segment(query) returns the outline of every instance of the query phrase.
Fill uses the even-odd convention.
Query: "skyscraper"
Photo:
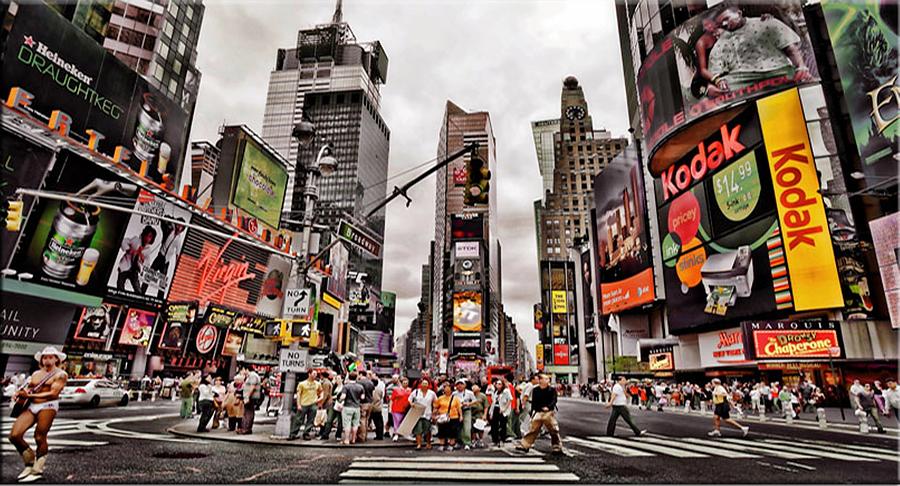
[[[582,88],[575,77],[569,76],[564,81],[561,97],[561,107],[558,132],[554,134],[554,163],[552,171],[552,189],[546,190],[542,203],[535,204],[536,218],[538,222],[538,260],[567,260],[567,247],[573,246],[574,237],[588,234],[589,198],[592,192],[591,184],[594,176],[602,170],[628,144],[625,138],[613,138],[608,131],[594,129]],[[546,180],[544,136],[539,139],[536,133],[535,141],[542,173]]]
[[[451,268],[455,242],[461,240],[478,241],[478,249],[472,249],[479,270],[474,292],[480,295],[481,302],[470,305],[480,306],[482,323],[479,327],[481,345],[475,346],[471,337],[467,338],[470,354],[484,356],[484,342],[488,339],[498,342],[498,317],[500,284],[499,245],[495,228],[497,215],[496,192],[496,181],[491,179],[488,205],[471,207],[464,205],[464,188],[466,177],[466,165],[471,156],[466,154],[436,173],[435,251],[433,269],[433,350],[451,349],[450,339],[454,312],[453,291],[462,287],[455,281],[456,269]],[[447,100],[437,152],[439,160],[461,149],[471,142],[479,142],[479,156],[486,161],[492,174],[497,174],[495,144],[489,112],[467,112],[452,102]]]
[[[338,163],[337,172],[319,182],[318,223],[334,228],[342,217],[360,216],[384,197],[386,193],[390,131],[380,114],[380,85],[386,81],[388,61],[386,54],[378,41],[358,43],[348,23],[343,21],[341,3],[338,2],[332,21],[299,31],[297,47],[278,50],[275,68],[271,73],[261,136],[292,164],[283,210],[298,219],[303,210],[304,166],[314,161],[323,143],[331,143]],[[380,288],[381,276],[381,261],[360,256],[355,253],[351,257],[351,269],[369,274],[369,279]],[[302,150],[291,134],[294,126],[305,118],[316,125],[316,142]],[[383,238],[385,209],[363,223],[372,233]]]

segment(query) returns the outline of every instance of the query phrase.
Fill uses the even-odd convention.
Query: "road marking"
[[[847,449],[837,444],[829,446],[818,445],[814,444],[804,443],[803,446],[810,449],[821,450],[828,452],[838,452],[843,453],[849,456],[859,457],[863,459],[871,457],[876,457],[883,460],[900,462],[900,458],[897,453],[889,454],[881,453],[875,448],[869,451],[865,451],[852,449]],[[787,441],[775,439],[764,439],[764,442],[767,442],[782,445],[793,445],[794,443]],[[812,453],[815,451],[808,451]]]
[[[786,459],[814,459],[816,457],[792,452],[783,451],[776,448],[768,448],[762,445],[742,445],[727,443],[722,441],[718,441],[694,438],[684,438],[681,440],[689,442],[710,445],[724,449],[741,450],[751,452],[759,452],[765,455],[775,457]]]
[[[691,443],[687,443],[653,437],[638,437],[635,440],[663,445],[666,446],[679,447],[701,453],[735,459],[743,459],[760,457],[759,455],[725,449],[716,447],[712,447]]]
[[[806,455],[817,456],[820,458],[827,458],[848,461],[876,462],[878,460],[846,454],[841,454],[815,449],[810,445],[800,441],[794,442],[786,442],[783,447],[790,446],[794,448],[802,448],[803,454]],[[754,442],[741,439],[727,438],[723,438],[719,440],[744,445],[761,444],[758,442]]]
[[[423,467],[421,463],[398,460],[399,461],[381,462],[367,462],[358,466],[358,467],[371,470],[397,469],[398,470],[421,470]],[[558,467],[552,464],[544,463],[508,464],[502,464],[503,471],[511,471],[515,472],[528,471],[559,471]],[[460,469],[460,464],[445,461],[440,463],[432,463],[428,464],[427,469],[437,471],[455,471]]]
[[[554,472],[542,472],[534,471],[513,473],[498,471],[469,471],[454,471],[452,475],[442,471],[419,471],[413,474],[416,480],[431,484],[435,481],[448,482],[461,482],[484,481],[509,483],[514,482],[520,483],[529,482],[551,483],[576,482],[580,479],[572,473]],[[410,472],[406,470],[366,470],[352,469],[340,474],[341,479],[363,479],[373,482],[377,480],[384,480],[392,482],[397,479],[402,480],[410,480]]]
[[[510,458],[494,456],[464,456],[462,457],[453,457],[453,462],[458,463],[481,463],[492,464],[500,462],[505,463],[543,463],[544,461],[540,458],[535,458],[523,456]],[[431,463],[447,463],[447,456],[416,456],[418,457],[403,458],[402,460],[408,462]],[[368,456],[354,458],[354,463],[359,462],[378,462],[393,461],[399,459],[396,457],[369,457]]]
[[[801,471],[795,469],[775,464],[768,463],[763,461],[756,461],[759,465],[770,467],[775,469],[789,472],[793,473],[797,473]]]
[[[621,446],[640,449],[680,458],[701,458],[710,457],[708,455],[670,447],[651,444],[643,442],[631,441],[615,437],[608,437],[592,436],[588,438],[600,442],[623,445]]]
[[[653,457],[655,454],[643,451],[624,448],[611,444],[607,444],[599,442],[591,441],[576,437],[569,437],[562,439],[566,442],[593,449],[607,452],[624,457]]]
[[[786,461],[786,464],[808,470],[813,471],[817,469],[814,467],[803,464],[793,462],[789,461]]]
[[[436,481],[447,482],[484,482],[523,483],[527,482],[550,483],[576,482],[580,479],[574,474],[561,471],[556,465],[547,463],[536,457],[471,456],[454,458],[443,456],[421,456],[406,458],[383,458],[361,457],[354,460],[346,471],[340,474],[340,483],[348,484],[362,482],[370,483],[379,482],[422,484],[432,484]],[[485,467],[472,467],[477,464]]]

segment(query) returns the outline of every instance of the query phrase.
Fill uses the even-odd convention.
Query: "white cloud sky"
[[[532,305],[540,299],[532,204],[541,194],[541,182],[529,122],[559,116],[562,79],[571,74],[577,77],[584,89],[596,128],[608,128],[615,135],[625,134],[627,126],[624,88],[614,7],[612,0],[345,0],[343,14],[360,41],[381,40],[389,58],[388,81],[382,88],[382,115],[391,130],[390,175],[401,172],[435,157],[444,105],[449,98],[464,109],[489,111],[497,143],[498,168],[491,185],[498,194],[499,235],[503,249],[503,301],[532,351],[538,337],[532,326]],[[224,122],[246,124],[260,134],[270,71],[274,68],[277,49],[295,45],[298,30],[329,21],[335,8],[333,0],[273,1],[207,1],[196,61],[203,76],[190,139],[216,141],[218,126]],[[415,202],[407,209],[401,200],[388,206],[383,289],[398,293],[396,335],[405,331],[416,313],[420,294],[420,266],[426,262],[434,223],[434,179],[426,180],[409,193]],[[390,182],[399,185],[414,176],[415,172]]]

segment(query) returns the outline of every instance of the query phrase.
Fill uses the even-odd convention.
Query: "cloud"
[[[342,9],[359,41],[381,40],[389,58],[388,82],[382,87],[381,113],[391,131],[390,176],[397,174],[435,158],[444,107],[448,98],[466,109],[490,111],[497,147],[498,168],[491,188],[498,193],[499,236],[503,249],[503,296],[506,310],[516,322],[531,351],[538,339],[531,322],[532,305],[540,299],[532,202],[541,196],[541,184],[529,122],[559,115],[561,79],[574,74],[583,86],[596,128],[608,128],[615,134],[624,134],[627,126],[623,79],[613,1],[496,0],[422,1],[400,0],[346,0]],[[276,50],[294,45],[298,30],[331,20],[334,1],[276,2],[272,1],[236,2],[207,2],[198,51],[198,66],[203,75],[191,139],[217,140],[217,128],[224,122],[246,124],[260,133],[270,72],[274,67]],[[431,177],[409,192],[414,202],[408,209],[401,199],[388,206],[383,288],[398,293],[397,335],[405,331],[416,314],[421,291],[421,266],[428,262],[429,242],[434,238],[435,184]],[[416,171],[388,182],[388,191],[417,175]]]

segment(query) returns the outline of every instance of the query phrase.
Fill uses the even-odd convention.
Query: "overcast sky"
[[[608,128],[615,135],[625,135],[627,127],[624,87],[613,1],[609,0],[443,0],[344,0],[343,13],[360,42],[380,40],[390,60],[386,84],[382,86],[382,115],[391,131],[389,174],[396,174],[435,157],[444,105],[448,98],[468,111],[489,111],[497,144],[498,173],[493,174],[492,189],[498,193],[499,238],[503,247],[503,301],[533,353],[537,337],[532,324],[532,306],[540,299],[532,203],[541,196],[541,183],[529,122],[559,116],[562,78],[575,75],[584,89],[595,128]],[[296,1],[207,1],[196,61],[203,76],[191,136],[192,140],[217,140],[217,127],[223,123],[244,123],[260,134],[270,71],[274,68],[276,49],[294,46],[298,30],[331,20],[335,1]],[[407,209],[401,200],[388,206],[383,289],[397,292],[397,336],[408,329],[420,297],[420,266],[427,262],[429,243],[434,233],[434,181],[432,177],[410,192],[414,204]],[[415,173],[390,181],[389,187],[407,182]]]

